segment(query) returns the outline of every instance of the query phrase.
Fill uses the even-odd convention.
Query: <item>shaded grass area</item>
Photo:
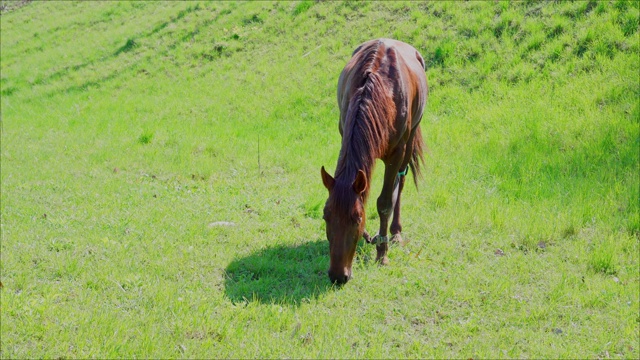
[[[326,277],[326,270],[329,266],[326,240],[301,244],[296,246],[272,246],[231,262],[226,269],[225,290],[230,300],[236,302],[257,300],[261,302],[285,304],[298,304],[304,301],[309,302],[328,290],[331,286]]]
[[[638,1],[532,2],[301,2],[35,2],[2,14],[0,84],[2,112],[1,175],[2,214],[0,347],[1,357],[198,357],[395,358],[510,357],[514,358],[639,357],[640,111]],[[338,74],[359,42],[384,35],[412,43],[427,60],[430,96],[422,127],[430,151],[420,192],[408,185],[403,200],[404,235],[410,244],[391,248],[391,266],[381,268],[372,263],[374,248],[360,243],[354,267],[355,280],[336,289],[325,278],[328,256],[321,213],[326,196],[319,174],[320,166],[334,167],[340,146],[335,95]],[[375,201],[366,205],[370,232],[377,224]],[[372,195],[380,192],[380,166],[374,175]]]

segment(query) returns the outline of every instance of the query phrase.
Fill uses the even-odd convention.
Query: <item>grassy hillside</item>
[[[640,358],[640,100],[640,7],[636,1],[516,2],[300,2],[35,2],[9,7],[0,16],[1,193],[0,354],[1,358],[57,357],[381,358],[526,358]],[[334,168],[340,146],[336,94],[337,77],[358,43],[377,37],[395,38],[413,44],[426,58],[430,95],[422,126],[429,153],[420,191],[408,185],[403,198],[403,227],[410,244],[390,249],[390,267],[374,265],[374,248],[361,243],[354,268],[355,279],[342,288],[332,287],[326,275],[329,259],[321,212],[327,194],[320,180],[319,167]],[[369,230],[375,232],[377,217],[374,200],[367,207]],[[378,196],[382,175],[378,167],[371,196]]]

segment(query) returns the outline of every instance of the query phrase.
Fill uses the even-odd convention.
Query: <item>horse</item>
[[[389,264],[388,256],[389,242],[401,242],[400,200],[407,173],[410,167],[416,188],[424,159],[423,150],[425,146],[419,126],[427,100],[428,89],[423,58],[415,48],[408,44],[393,39],[376,39],[364,43],[357,47],[341,73],[338,81],[337,98],[340,110],[339,129],[342,141],[334,177],[328,174],[322,165],[321,170],[322,181],[329,193],[324,209],[324,218],[330,251],[330,264],[328,275],[331,281],[340,285],[352,278],[352,264],[358,242],[361,237],[368,243],[375,244],[377,249],[376,261],[383,266]],[[380,220],[379,231],[372,239],[365,229],[365,209],[376,159],[381,159],[385,165],[383,186],[377,201],[377,209]],[[393,213],[393,218],[389,229],[389,219]],[[388,229],[392,236],[389,240]]]

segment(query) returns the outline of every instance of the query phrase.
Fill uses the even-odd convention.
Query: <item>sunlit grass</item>
[[[2,209],[0,348],[2,358],[46,357],[341,358],[570,358],[639,357],[639,186],[640,109],[638,2],[429,2],[303,2],[35,2],[1,15]],[[321,213],[327,195],[318,175],[321,165],[333,169],[340,148],[335,95],[338,74],[357,45],[363,41],[384,35],[416,45],[427,62],[430,96],[422,127],[429,152],[420,191],[408,184],[403,200],[403,228],[409,245],[391,247],[389,267],[376,266],[371,245],[359,244],[352,282],[336,289],[327,279],[328,253]],[[367,205],[368,227],[375,232],[377,217],[374,200]],[[381,188],[380,165],[373,180],[373,197]]]

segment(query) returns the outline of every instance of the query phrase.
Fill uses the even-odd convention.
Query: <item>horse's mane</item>
[[[359,55],[353,70],[356,77],[355,85],[357,89],[350,100],[343,128],[342,146],[335,175],[337,180],[352,181],[359,170],[364,170],[369,184],[376,159],[382,156],[386,150],[390,131],[392,131],[393,121],[396,115],[396,110],[391,89],[385,79],[380,75],[378,71],[386,57],[389,62],[389,71],[395,70],[396,62],[394,49],[386,49],[382,42],[373,42],[364,48],[356,50]]]

